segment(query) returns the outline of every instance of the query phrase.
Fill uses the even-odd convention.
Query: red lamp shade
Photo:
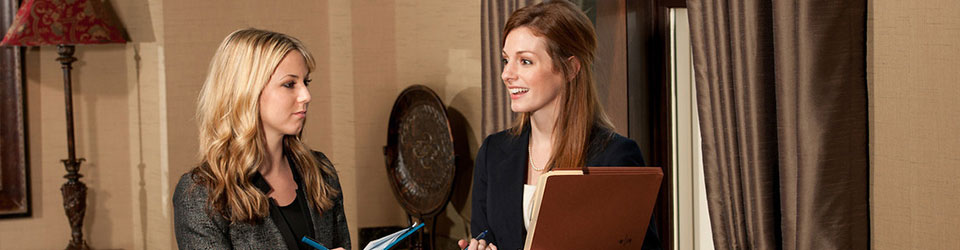
[[[112,12],[99,0],[26,0],[17,13],[15,18],[0,45],[7,46],[11,45],[16,46],[63,45],[84,44],[119,43],[126,42],[122,29]]]

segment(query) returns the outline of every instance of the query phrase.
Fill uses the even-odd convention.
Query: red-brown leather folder
[[[539,180],[539,185],[533,199],[533,210],[532,219],[525,243],[525,249],[539,250],[544,249],[554,250],[571,249],[640,249],[642,244],[658,193],[663,174],[659,167],[588,167],[583,170],[561,170],[544,173]]]

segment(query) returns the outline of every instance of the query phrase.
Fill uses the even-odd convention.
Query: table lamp
[[[19,9],[13,22],[3,39],[0,46],[42,46],[53,45],[57,46],[59,55],[57,59],[63,71],[68,158],[62,160],[67,173],[64,177],[68,180],[61,188],[64,208],[72,231],[71,239],[66,249],[90,249],[83,238],[82,227],[86,206],[86,185],[79,180],[82,176],[79,172],[80,165],[85,159],[76,157],[71,86],[71,64],[78,59],[73,56],[76,44],[126,43],[122,27],[108,4],[97,0],[26,0]]]

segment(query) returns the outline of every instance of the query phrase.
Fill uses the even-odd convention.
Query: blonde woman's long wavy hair
[[[208,189],[208,208],[233,222],[257,223],[269,213],[269,198],[252,184],[251,178],[268,157],[263,126],[260,117],[259,98],[262,90],[285,55],[294,50],[303,55],[309,71],[314,71],[315,60],[299,40],[284,34],[256,29],[242,29],[229,34],[219,46],[210,64],[209,72],[199,96],[197,114],[200,131],[200,149],[201,163],[192,170],[194,179]],[[300,140],[299,136],[285,135],[282,140],[285,154],[294,162],[306,187],[305,192],[310,204],[322,212],[333,206],[333,198],[339,194],[325,179],[335,176],[329,162],[317,159],[309,148]]]
[[[502,48],[509,32],[520,27],[526,27],[532,30],[535,35],[543,37],[546,42],[548,53],[552,60],[553,69],[561,72],[565,76],[574,76],[564,84],[560,93],[560,108],[556,123],[552,132],[554,138],[552,155],[547,165],[548,169],[574,169],[584,167],[588,154],[588,145],[593,125],[613,130],[613,127],[606,115],[598,98],[593,77],[593,65],[597,43],[597,38],[592,24],[586,15],[574,5],[566,1],[551,1],[522,8],[512,13],[505,25],[501,43]],[[529,121],[531,113],[525,112],[520,114],[511,130],[514,135],[519,135]],[[573,74],[574,66],[566,58],[576,57],[580,63],[579,71]]]

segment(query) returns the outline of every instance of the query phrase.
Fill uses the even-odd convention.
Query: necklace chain
[[[532,143],[530,144],[528,144],[528,156],[529,162],[531,166],[533,169],[534,170],[538,172],[543,172],[544,168],[543,167],[539,168],[538,168],[534,162],[533,158],[532,149]]]

